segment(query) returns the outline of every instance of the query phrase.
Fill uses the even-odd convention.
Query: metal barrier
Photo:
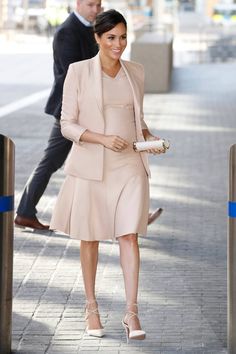
[[[228,266],[228,350],[229,354],[236,354],[236,144],[230,147],[230,151],[229,184],[229,203],[228,214],[229,218],[228,227],[228,250],[227,254]]]
[[[14,198],[14,144],[10,139],[0,134],[0,354],[9,354],[11,350],[12,314],[12,289],[13,267],[13,220]]]

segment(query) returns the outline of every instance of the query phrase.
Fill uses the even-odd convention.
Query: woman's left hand
[[[165,153],[166,150],[162,148],[158,148],[154,149],[150,149],[146,150],[148,153],[157,154]],[[160,140],[160,138],[152,135],[152,134],[149,133],[149,134],[145,136],[145,140],[148,141]]]

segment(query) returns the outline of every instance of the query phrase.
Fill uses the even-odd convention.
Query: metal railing
[[[13,220],[14,198],[14,164],[14,144],[10,139],[0,134],[0,354],[10,354],[11,350],[12,314],[12,289],[13,267]]]

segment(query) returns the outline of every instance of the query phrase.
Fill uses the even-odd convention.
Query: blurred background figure
[[[70,6],[67,5],[67,3],[61,4],[56,1],[52,1],[48,2],[48,5],[45,10],[45,16],[47,25],[47,29],[46,29],[48,36],[52,36],[55,32],[55,31],[58,27],[58,26],[62,24],[68,16],[69,14],[68,9],[70,12]]]

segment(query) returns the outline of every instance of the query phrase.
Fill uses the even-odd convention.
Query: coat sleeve
[[[73,64],[69,66],[69,67],[64,84],[63,91],[62,107],[61,120],[61,131],[63,136],[68,139],[76,143],[80,143],[80,137],[86,130],[87,129],[79,125],[79,113],[78,96],[79,92],[77,75],[74,68]]]

